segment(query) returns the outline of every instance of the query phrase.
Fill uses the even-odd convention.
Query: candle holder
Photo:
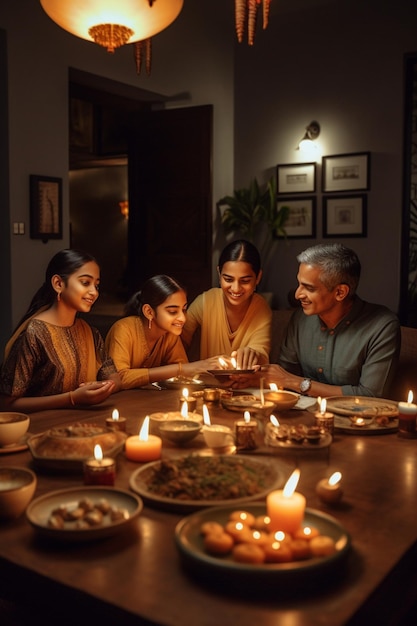
[[[179,409],[181,412],[184,402],[187,402],[188,410],[189,414],[195,411],[197,406],[197,400],[196,398],[191,396],[185,397],[186,396],[181,396],[179,400]]]
[[[220,398],[220,393],[219,389],[215,388],[207,388],[203,390],[203,401],[206,402],[210,402],[215,403],[219,402]]]
[[[256,421],[252,420],[248,421],[240,420],[235,423],[235,441],[237,450],[253,450],[257,448],[257,437],[258,425]]]
[[[123,417],[119,417],[116,419],[112,417],[108,417],[107,419],[106,417],[106,427],[110,430],[114,432],[118,431],[122,432],[126,432],[127,424],[127,420]]]
[[[316,492],[319,497],[324,503],[331,504],[337,504],[341,499],[343,495],[343,492],[339,483],[331,485],[327,479],[323,479],[319,481],[316,487]]]
[[[114,486],[116,473],[116,469],[115,460],[108,457],[106,457],[100,460],[93,458],[86,460],[83,465],[84,480],[84,484],[89,485]]]
[[[334,415],[329,412],[321,413],[323,412],[316,412],[315,415],[315,426],[317,426],[322,434],[329,433],[333,439],[334,436]]]

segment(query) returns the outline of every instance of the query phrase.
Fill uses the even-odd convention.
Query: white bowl
[[[0,519],[13,519],[17,518],[23,513],[33,497],[37,483],[37,478],[35,473],[28,469],[20,467],[0,467]]]
[[[158,412],[150,414],[149,433],[155,435],[160,436],[160,426],[170,421],[176,421],[186,419],[202,424],[203,420],[203,415],[193,412],[189,412],[187,419],[182,416],[180,411],[170,411],[168,412]]]
[[[16,444],[26,433],[29,427],[30,421],[29,416],[21,413],[11,412],[0,412],[0,447]]]
[[[211,448],[223,448],[234,444],[234,436],[232,431],[229,427],[222,425],[218,425],[214,424],[212,425],[204,425],[202,429],[203,435],[207,446]]]
[[[160,435],[164,438],[175,444],[182,444],[192,440],[197,436],[201,429],[201,426],[199,422],[188,419],[180,419],[176,420],[169,420],[160,424],[159,429]]]

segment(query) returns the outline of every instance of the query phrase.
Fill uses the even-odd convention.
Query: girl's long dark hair
[[[141,290],[135,293],[130,299],[125,306],[124,313],[126,316],[137,315],[144,319],[142,309],[143,305],[148,304],[154,311],[171,295],[179,291],[187,291],[175,279],[167,275],[155,275],[145,282]]]
[[[251,242],[241,239],[243,240],[236,240],[228,244],[223,250],[220,255],[218,264],[220,273],[221,272],[224,264],[229,261],[236,262],[240,261],[248,263],[252,268],[257,277],[261,269],[261,261],[259,251]]]
[[[96,259],[90,254],[79,250],[71,249],[64,249],[53,256],[48,265],[45,274],[45,281],[32,298],[31,302],[27,311],[17,326],[18,327],[27,319],[36,313],[41,307],[51,305],[56,300],[57,294],[52,286],[51,280],[54,275],[59,275],[66,285],[70,276],[86,263],[91,262],[97,263]]]

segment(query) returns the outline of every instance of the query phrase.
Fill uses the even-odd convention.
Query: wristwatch
[[[305,395],[308,394],[309,389],[310,390],[312,383],[311,379],[307,378],[306,378],[302,380],[300,384],[300,392]]]

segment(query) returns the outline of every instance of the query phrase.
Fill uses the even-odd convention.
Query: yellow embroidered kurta
[[[249,347],[257,351],[260,356],[260,363],[267,363],[269,359],[269,354],[271,343],[271,326],[272,312],[265,299],[258,294],[254,293],[251,302],[244,318],[236,331],[231,332],[227,318],[223,293],[220,288],[213,288],[208,291],[201,293],[191,304],[187,312],[187,320],[182,333],[182,339],[185,346],[189,347],[193,336],[199,326],[201,330],[200,351],[200,360],[223,354],[230,355],[232,351],[240,348]]]
[[[0,380],[0,393],[14,397],[28,397],[52,395],[67,392],[75,389],[82,383],[95,380],[104,380],[116,371],[113,363],[106,354],[103,340],[99,332],[82,319],[77,318],[71,327],[58,326],[33,318],[11,346],[2,368]]]
[[[169,364],[188,361],[185,351],[180,338],[168,332],[159,338],[151,352],[147,343],[141,318],[137,316],[130,316],[119,320],[110,328],[105,341],[106,347],[116,366],[121,378],[123,389],[135,388],[149,384],[149,369]]]

